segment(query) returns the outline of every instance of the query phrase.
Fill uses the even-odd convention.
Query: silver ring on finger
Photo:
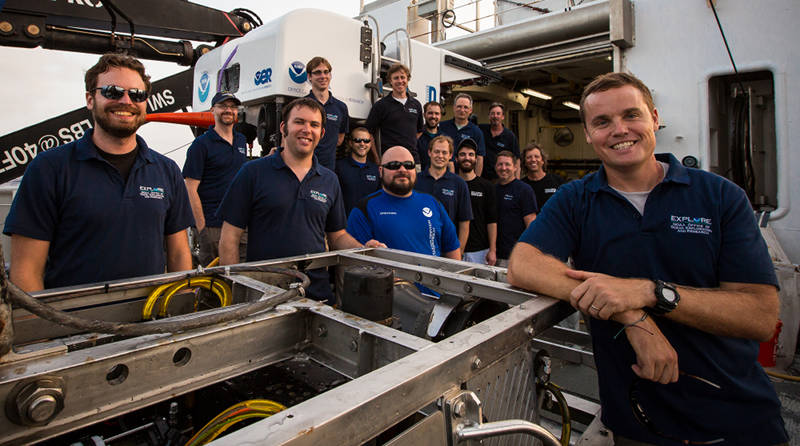
[[[593,305],[590,305],[590,308],[594,310],[599,312],[600,310],[601,309]]]

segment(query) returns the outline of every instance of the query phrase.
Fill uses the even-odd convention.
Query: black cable
[[[275,273],[293,277],[301,281],[299,285],[270,298],[245,305],[226,307],[212,313],[192,315],[177,321],[167,319],[137,323],[124,323],[85,319],[57,309],[40,301],[18,287],[10,281],[6,280],[9,301],[46,320],[82,331],[115,334],[125,336],[138,336],[152,334],[174,333],[240,319],[262,311],[269,310],[296,297],[304,295],[304,290],[310,285],[310,279],[303,273],[296,270],[266,266],[251,266],[227,266],[208,268],[200,272],[193,272],[192,276],[229,272],[240,272],[251,271]]]
[[[743,93],[747,94],[746,93],[745,89],[733,57],[729,46],[716,10],[714,4],[714,0],[710,0],[709,2],[717,24],[719,29],[725,46],[731,62],[738,82]]]

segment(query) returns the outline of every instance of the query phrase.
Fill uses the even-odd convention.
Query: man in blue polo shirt
[[[493,181],[497,179],[497,175],[494,168],[496,162],[497,154],[505,150],[510,151],[519,160],[520,156],[520,151],[517,137],[512,131],[504,126],[504,117],[505,106],[499,102],[495,102],[490,105],[489,112],[489,124],[481,124],[479,127],[483,133],[486,149],[485,166],[481,175],[483,178]],[[516,173],[516,178],[520,177],[518,169]],[[519,161],[517,163],[517,170],[519,167]]]
[[[212,111],[215,121],[215,125],[197,138],[188,149],[187,156],[183,169],[183,174],[196,224],[200,249],[199,260],[202,265],[207,265],[218,256],[218,247],[222,224],[222,220],[215,214],[225,192],[239,169],[247,160],[247,142],[244,135],[234,130],[238,115],[238,107],[241,103],[232,93],[225,91],[217,93],[212,100]]]
[[[430,166],[430,159],[428,155],[428,150],[431,142],[435,137],[439,135],[439,124],[443,110],[441,104],[434,101],[432,101],[425,104],[423,108],[425,125],[424,129],[417,141],[415,156],[415,162],[421,166],[421,170],[427,170]]]
[[[477,144],[478,148],[478,156],[475,167],[475,173],[480,176],[483,170],[484,162],[484,157],[486,153],[484,138],[483,133],[477,125],[469,121],[473,108],[473,101],[471,95],[464,93],[460,93],[455,96],[453,107],[454,111],[454,118],[441,123],[439,127],[440,132],[452,138],[456,147],[465,139],[469,138],[473,139]],[[451,161],[455,164],[455,158]]]
[[[600,171],[562,186],[515,246],[507,277],[511,284],[565,300],[590,317],[591,332],[598,375],[603,423],[614,432],[616,444],[692,444],[775,445],[788,442],[776,393],[757,360],[759,343],[772,337],[778,317],[777,282],[773,265],[744,191],[726,179],[704,171],[684,167],[670,154],[654,155],[659,118],[649,90],[640,80],[626,73],[609,73],[598,77],[584,89],[580,111],[587,139],[603,163]],[[574,260],[574,270],[563,263],[570,257]]]
[[[347,231],[360,241],[375,239],[384,243],[390,248],[404,250],[417,253],[460,259],[459,243],[454,226],[441,203],[431,195],[413,190],[416,177],[415,165],[411,153],[403,147],[397,146],[388,149],[383,155],[381,169],[382,190],[363,198],[352,211],[348,219]]]
[[[459,242],[462,247],[466,246],[470,228],[470,222],[473,218],[469,190],[465,181],[457,175],[448,171],[448,164],[452,158],[453,148],[453,141],[449,136],[441,135],[436,137],[431,141],[428,152],[428,156],[430,160],[430,167],[417,175],[415,189],[432,195],[442,203],[452,222],[456,225]]]
[[[335,170],[336,150],[343,142],[345,136],[349,130],[349,113],[346,104],[333,96],[329,89],[332,76],[332,66],[325,58],[317,56],[311,59],[306,65],[307,72],[311,86],[311,92],[306,96],[317,100],[323,107],[326,115],[325,134],[321,139],[315,150],[315,154],[320,164],[331,170]]]
[[[369,155],[375,156],[371,151],[372,143],[372,137],[365,127],[357,127],[351,131],[349,141],[349,152],[347,157],[337,160],[336,173],[342,190],[346,216],[360,199],[380,189],[378,164],[369,159]]]
[[[283,119],[280,125],[284,147],[272,155],[245,164],[234,179],[218,210],[223,223],[220,245],[220,263],[224,265],[237,263],[239,259],[239,241],[244,229],[248,228],[247,261],[264,260],[326,251],[325,236],[331,249],[345,249],[363,246],[345,232],[346,221],[341,190],[336,176],[332,171],[321,166],[314,156],[314,149],[324,133],[325,114],[322,106],[310,97],[292,100],[283,110]],[[333,298],[326,269],[305,271],[313,281],[307,292],[310,297],[331,303]]]
[[[421,104],[407,93],[408,83],[411,78],[410,70],[404,65],[396,63],[388,69],[386,76],[392,88],[391,93],[377,101],[372,107],[367,118],[366,126],[373,135],[380,135],[380,143],[381,153],[393,146],[399,145],[406,148],[411,152],[415,151],[417,141],[423,129],[423,112]]]
[[[150,149],[135,132],[144,122],[147,95],[150,88],[149,79],[141,62],[131,57],[118,54],[105,54],[85,74],[86,102],[94,121],[94,127],[79,140],[38,155],[27,169],[14,200],[5,224],[4,233],[11,236],[11,281],[27,292],[51,288],[163,273],[191,269],[192,265],[186,229],[194,223],[185,186],[175,162]]]
[[[495,167],[498,177],[495,189],[496,193],[497,213],[497,266],[507,266],[511,252],[519,237],[535,218],[538,208],[532,188],[515,177],[517,161],[513,154],[508,151],[501,151],[497,156]]]

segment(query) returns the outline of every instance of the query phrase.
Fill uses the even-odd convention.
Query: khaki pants
[[[206,266],[212,261],[219,256],[219,243],[221,232],[221,227],[210,227],[206,226],[198,235],[199,253],[199,260],[202,265]],[[242,235],[239,246],[239,253],[240,263],[245,261],[246,257],[247,241],[247,230]]]

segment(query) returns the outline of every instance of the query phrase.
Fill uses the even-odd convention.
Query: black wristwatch
[[[655,296],[657,300],[655,306],[649,309],[654,315],[664,315],[674,310],[677,306],[680,300],[680,296],[675,286],[669,283],[659,280],[654,280],[655,286]]]

